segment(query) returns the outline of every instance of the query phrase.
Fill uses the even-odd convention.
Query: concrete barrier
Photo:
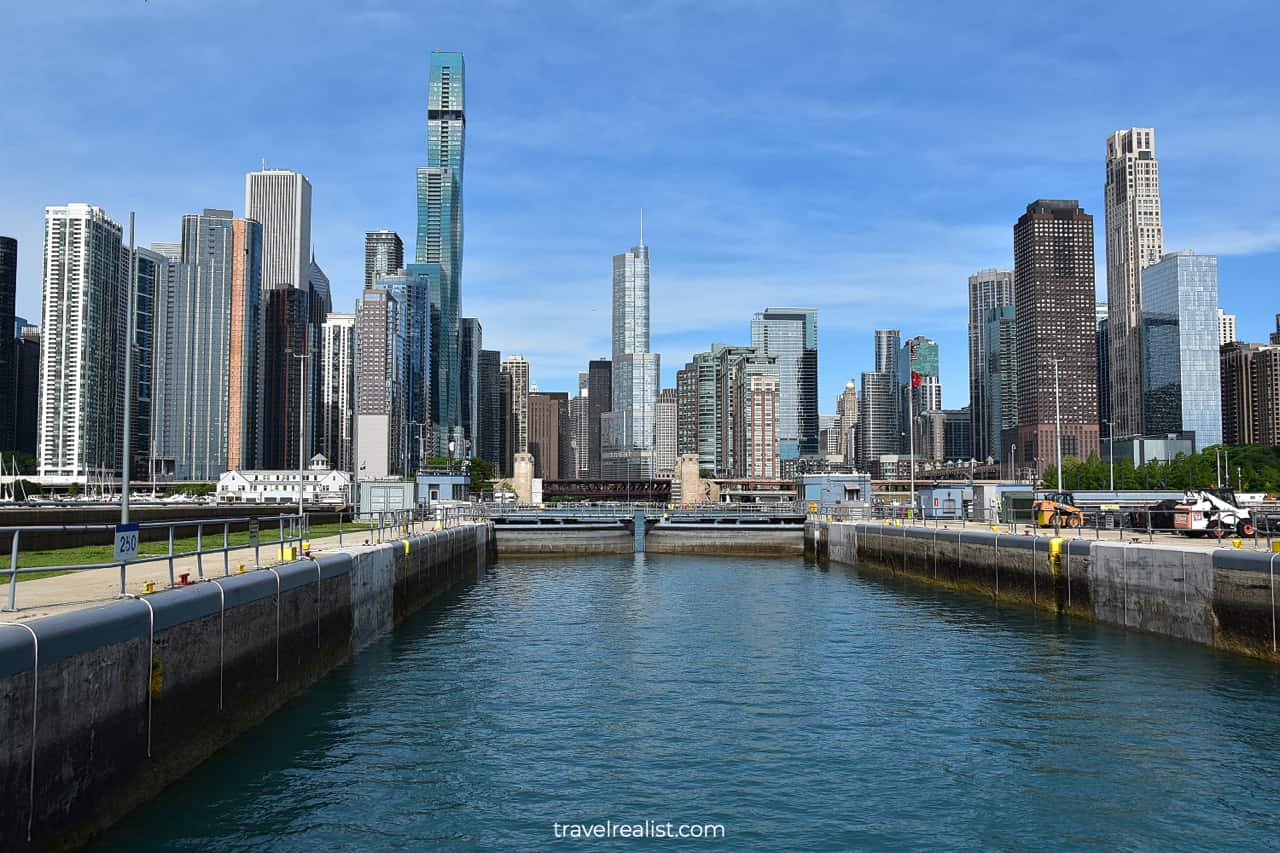
[[[0,627],[0,791],[0,850],[63,849],[82,844],[133,808],[151,798],[364,646],[391,631],[395,623],[453,585],[473,578],[492,562],[494,541],[492,524],[460,527],[377,546],[363,547],[93,608]]]
[[[1062,555],[1055,564],[1050,555],[1048,537],[1019,536],[994,531],[901,526],[872,523],[810,522],[806,527],[806,552],[820,558],[894,574],[906,574],[929,582],[1065,614],[1178,638],[1280,662],[1280,648],[1277,644],[1277,587],[1275,574],[1280,554],[1187,548],[1168,545],[1128,544],[1077,539],[1064,540]]]

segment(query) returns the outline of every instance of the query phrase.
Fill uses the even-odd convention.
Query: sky
[[[430,49],[465,52],[467,113],[463,314],[481,318],[485,347],[527,357],[540,389],[573,391],[589,359],[609,355],[610,257],[637,243],[641,207],[652,266],[652,348],[660,353],[665,387],[690,355],[716,342],[748,343],[751,315],[769,306],[813,306],[819,310],[820,410],[828,413],[847,379],[872,368],[874,328],[893,328],[939,341],[945,406],[967,404],[967,275],[985,267],[1012,267],[1012,224],[1035,198],[1077,198],[1095,218],[1099,294],[1105,298],[1104,152],[1112,130],[1155,127],[1167,247],[1220,255],[1220,303],[1239,316],[1240,339],[1265,341],[1280,305],[1280,76],[1273,63],[1280,11],[1266,3],[1149,3],[1122,13],[1114,3],[685,2],[468,0],[464,2],[168,0],[9,0],[0,65],[0,233],[19,238],[18,315],[39,318],[43,207],[72,202],[97,203],[122,224],[136,210],[139,244],[178,240],[181,215],[210,207],[244,212],[244,173],[266,165],[305,172],[313,184],[313,246],[340,310],[352,305],[362,285],[364,231],[391,227],[402,235],[411,256],[415,223],[415,169],[426,161],[425,106]]]

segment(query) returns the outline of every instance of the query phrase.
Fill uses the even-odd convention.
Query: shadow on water
[[[644,554],[564,559],[508,559],[408,620],[102,839],[100,849],[482,849],[551,847],[553,821],[689,820],[724,823],[724,849],[918,849],[948,847],[1268,846],[1280,824],[1272,806],[1280,799],[1277,672],[1271,667],[1188,644],[1064,618],[895,577],[791,559],[725,559]]]

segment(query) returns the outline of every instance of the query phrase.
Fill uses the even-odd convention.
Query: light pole
[[[306,407],[306,360],[310,357],[310,353],[291,353],[293,358],[298,359],[300,372],[299,399],[299,498],[298,506],[299,512],[299,533],[301,534],[304,512],[305,489],[306,453],[306,423],[305,419]]]
[[[1110,490],[1114,495],[1115,489],[1114,466],[1114,422],[1108,419],[1107,423],[1109,430],[1109,453],[1110,475]]]
[[[1062,443],[1060,397],[1059,368],[1060,359],[1053,359],[1054,369],[1055,392],[1056,436],[1057,490],[1060,494],[1063,490],[1062,475]]]

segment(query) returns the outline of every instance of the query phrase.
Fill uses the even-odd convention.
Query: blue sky
[[[873,328],[893,327],[939,340],[946,406],[967,403],[966,277],[982,267],[1011,265],[1012,222],[1036,197],[1077,198],[1097,217],[1097,263],[1103,267],[1104,138],[1119,127],[1154,126],[1160,162],[1167,248],[1220,254],[1221,303],[1240,315],[1241,338],[1264,341],[1280,308],[1280,78],[1273,64],[1280,14],[1266,3],[1151,3],[1123,12],[1112,3],[1026,4],[663,2],[272,2],[164,0],[63,0],[10,5],[0,63],[0,232],[20,239],[18,314],[38,317],[43,207],[75,200],[100,204],[122,223],[136,209],[140,242],[177,239],[181,214],[213,206],[243,211],[243,174],[261,163],[305,172],[314,186],[313,243],[340,305],[350,304],[361,286],[364,231],[393,227],[413,246],[415,167],[425,162],[426,75],[431,48],[463,50],[468,64],[463,312],[482,319],[486,346],[529,357],[541,388],[571,390],[588,359],[609,353],[610,256],[635,243],[641,206],[652,257],[653,347],[662,354],[664,385],[688,356],[713,341],[747,342],[751,313],[772,304],[819,307],[821,408],[828,412],[847,378],[871,367]]]

